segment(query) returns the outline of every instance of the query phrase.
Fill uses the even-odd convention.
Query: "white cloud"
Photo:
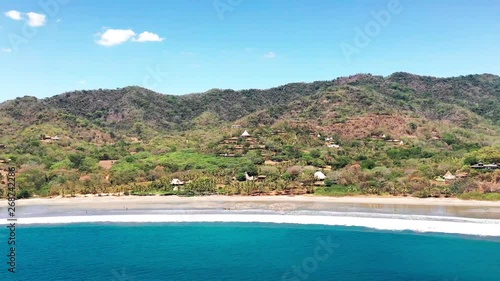
[[[122,44],[130,40],[136,35],[134,31],[130,29],[125,30],[123,29],[107,29],[104,33],[100,34],[100,38],[96,43],[100,45],[107,46],[113,46]]]
[[[269,52],[265,54],[264,57],[270,59],[272,59],[276,57],[276,53],[274,52]]]
[[[162,38],[157,34],[145,31],[136,36],[136,34],[133,30],[129,29],[108,29],[104,33],[100,33],[96,34],[101,37],[96,43],[100,45],[107,46],[113,46],[122,44],[128,41],[137,42],[161,42],[165,39]]]
[[[20,12],[15,10],[12,10],[5,13],[5,16],[18,21],[24,19],[25,19],[28,25],[33,27],[37,27],[44,26],[46,22],[46,15],[33,12],[23,13]]]
[[[139,42],[161,42],[165,39],[163,38],[162,38],[157,34],[146,31],[140,34],[139,35],[137,39],[134,39],[134,41]]]
[[[32,26],[33,27],[39,27],[45,25],[46,20],[46,16],[44,14],[40,14],[32,12],[28,12],[26,15],[28,16],[28,25]]]
[[[4,48],[0,50],[3,52],[9,53],[12,52],[12,49],[10,48]]]
[[[6,16],[14,20],[21,20],[22,18],[22,13],[18,11],[15,10],[11,10],[7,12],[6,11],[5,16]]]

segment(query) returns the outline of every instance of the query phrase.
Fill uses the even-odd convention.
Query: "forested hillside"
[[[311,83],[294,83],[265,90],[254,89],[239,91],[214,89],[205,93],[180,96],[164,95],[136,86],[112,90],[92,90],[69,92],[45,99],[23,97],[0,104],[0,163],[0,169],[12,165],[18,167],[20,196],[113,192],[154,193],[174,193],[170,181],[175,177],[191,183],[176,193],[189,194],[213,193],[234,194],[271,193],[364,194],[405,194],[424,197],[433,196],[495,197],[500,188],[500,171],[482,171],[471,169],[471,165],[481,161],[491,163],[500,162],[500,77],[488,74],[443,78],[421,76],[405,73],[395,73],[387,77],[362,74]],[[318,183],[312,175],[316,171],[322,171],[328,178]],[[451,181],[441,178],[448,171],[461,177]],[[246,180],[245,174],[252,176],[262,175],[259,181]],[[252,137],[239,137],[246,129]]]

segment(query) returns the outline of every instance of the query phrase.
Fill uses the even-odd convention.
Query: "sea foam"
[[[344,226],[364,227],[381,230],[400,231],[430,232],[486,236],[500,236],[500,220],[463,218],[439,217],[411,216],[412,215],[391,217],[371,217],[351,216],[347,215],[341,216],[307,215],[247,214],[228,214],[221,213],[217,214],[149,214],[74,216],[41,217],[19,218],[16,222],[20,225],[43,224],[93,223],[103,222],[120,223],[176,223],[185,222],[189,223],[198,222],[248,223],[266,223]],[[1,224],[8,224],[7,219],[0,219]]]

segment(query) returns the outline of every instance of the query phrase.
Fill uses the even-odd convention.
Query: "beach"
[[[298,196],[264,196],[256,197],[234,196],[215,196],[197,197],[157,196],[146,197],[128,196],[81,197],[70,198],[52,198],[16,200],[16,214],[19,224],[50,224],[108,222],[124,223],[205,222],[254,222],[277,223],[314,224],[366,227],[386,230],[451,233],[488,236],[500,236],[500,202],[470,201],[443,198],[425,199],[401,197],[338,197]],[[7,205],[5,201],[5,207],[1,206],[0,217],[3,224],[7,222]]]

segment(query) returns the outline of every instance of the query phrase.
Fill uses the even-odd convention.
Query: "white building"
[[[314,174],[314,178],[317,180],[324,180],[326,179],[326,175],[320,171],[318,171]]]

